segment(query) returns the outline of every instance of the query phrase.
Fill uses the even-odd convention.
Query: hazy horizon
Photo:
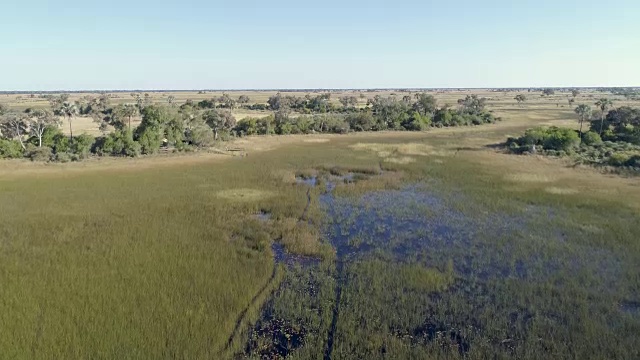
[[[95,92],[115,92],[119,93],[134,92],[194,92],[198,91],[213,92],[238,92],[249,91],[266,92],[270,91],[293,92],[318,91],[381,91],[404,90],[409,91],[432,90],[445,90],[449,91],[462,90],[519,90],[536,89],[540,90],[548,88],[553,89],[591,89],[614,88],[626,88],[631,89],[640,88],[640,86],[534,86],[523,86],[521,87],[421,87],[398,87],[376,88],[234,88],[204,88],[182,89],[81,89],[63,89],[41,90],[0,90],[0,94],[18,94],[41,93],[61,93],[68,92],[72,93]]]
[[[334,0],[312,5],[286,0],[267,3],[249,0],[242,3],[195,0],[177,3],[142,1],[133,3],[117,0],[107,3],[89,4],[75,0],[64,0],[55,4],[45,0],[35,0],[29,3],[17,2],[6,5],[0,29],[5,35],[0,41],[0,69],[4,70],[0,91],[72,91],[98,89],[164,90],[223,89],[227,90],[266,89],[473,88],[580,87],[626,87],[639,85],[640,34],[640,2],[628,0],[611,0],[604,6],[594,1],[522,1],[491,0],[481,3],[469,0],[452,3],[432,1],[400,1],[391,5],[385,2],[356,0],[347,2]]]

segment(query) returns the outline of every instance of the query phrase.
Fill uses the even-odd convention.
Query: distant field
[[[604,94],[595,92],[589,93],[583,93],[578,96],[574,105],[570,107],[567,100],[571,94],[567,93],[559,93],[549,96],[541,96],[541,93],[533,93],[521,92],[529,98],[521,107],[513,98],[519,93],[513,92],[496,92],[488,90],[466,90],[460,91],[434,92],[439,104],[448,104],[455,107],[458,99],[463,98],[467,95],[474,94],[487,98],[489,108],[494,111],[497,116],[507,117],[534,124],[541,120],[559,125],[562,120],[565,124],[576,122],[573,108],[581,103],[592,104]],[[174,96],[176,105],[189,100],[196,102],[221,96],[223,92],[207,92],[203,94],[194,91],[166,93],[162,92],[148,92],[154,103],[166,104],[169,96]],[[47,99],[30,98],[30,94],[1,94],[0,103],[6,104],[10,109],[23,110],[30,107],[35,108],[50,107]],[[344,91],[346,92],[331,92],[331,101],[339,105],[339,98],[343,96],[356,96],[361,107],[366,105],[367,101],[377,95],[382,96],[389,96],[393,94],[399,98],[407,95],[411,96],[415,93],[395,91]],[[74,133],[79,134],[85,132],[92,135],[99,135],[98,124],[94,123],[90,117],[73,117],[72,124]],[[265,104],[270,96],[275,95],[276,91],[228,91],[229,95],[234,98],[244,95],[250,96],[250,104],[258,103]],[[268,111],[255,111],[238,108],[232,112],[238,121],[247,117],[263,117],[269,115]],[[110,93],[110,99],[113,104],[135,103],[134,98],[128,93]],[[614,100],[616,106],[628,105],[633,106],[640,106],[640,101],[630,101],[621,96],[616,96],[609,94],[603,95]],[[98,93],[75,93],[70,95],[70,100],[74,101],[88,95],[98,96]],[[305,92],[282,92],[286,95],[305,96]],[[136,126],[141,121],[140,117],[134,117],[131,125]],[[66,121],[62,129],[66,133],[70,132]],[[361,93],[365,98],[359,97]]]

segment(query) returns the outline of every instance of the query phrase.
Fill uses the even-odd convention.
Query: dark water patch
[[[281,319],[268,319],[260,324],[252,333],[247,346],[246,353],[257,355],[263,359],[284,359],[291,353],[304,345],[305,338],[307,331],[304,326],[292,323],[289,321]]]
[[[414,345],[425,346],[435,345],[446,352],[455,352],[464,357],[470,351],[471,347],[470,341],[466,337],[463,331],[445,325],[434,321],[428,321],[418,327],[408,332],[403,330],[397,330],[391,331],[395,336],[402,339],[407,340]],[[466,328],[466,333],[470,330]]]
[[[624,313],[627,314],[638,316],[640,316],[640,301],[621,301],[619,305],[620,310]]]
[[[271,213],[263,211],[261,211],[258,213],[253,215],[254,218],[261,221],[265,222],[271,220],[272,217]]]
[[[297,183],[300,184],[306,185],[311,187],[315,187],[317,185],[318,181],[317,177],[314,176],[310,177],[306,177],[298,176],[295,178]]]
[[[274,257],[275,262],[278,264],[284,264],[288,267],[297,265],[306,266],[316,265],[320,263],[321,259],[314,257],[295,254],[289,253],[281,243],[275,242],[271,246]]]
[[[337,276],[337,283],[335,292],[334,307],[332,313],[332,319],[329,330],[327,338],[327,346],[325,350],[324,357],[325,360],[330,360],[332,356],[337,328],[339,317],[340,309],[340,305],[342,294],[343,287],[345,286],[344,281],[344,261],[339,261],[336,268]]]

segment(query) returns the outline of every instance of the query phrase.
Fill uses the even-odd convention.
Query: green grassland
[[[640,262],[640,190],[635,179],[603,174],[592,168],[572,168],[562,160],[505,154],[490,147],[534,124],[577,126],[564,97],[536,99],[520,108],[510,95],[493,95],[489,108],[504,120],[497,124],[414,133],[384,132],[343,135],[256,137],[235,140],[250,156],[197,155],[103,160],[66,164],[37,164],[12,160],[0,165],[0,357],[9,359],[62,358],[219,358],[237,356],[259,357],[259,349],[270,343],[253,330],[265,324],[264,311],[305,332],[305,343],[290,353],[296,358],[323,358],[327,352],[329,332],[334,331],[332,349],[333,358],[399,358],[516,357],[638,358],[640,276],[636,265]],[[342,263],[331,248],[323,229],[330,220],[320,199],[325,190],[296,184],[295,175],[352,172],[370,173],[370,169],[384,169],[383,175],[364,174],[359,182],[338,184],[333,196],[355,202],[364,194],[420,183],[446,200],[446,206],[475,221],[489,223],[495,213],[526,220],[526,225],[502,237],[479,236],[470,238],[481,248],[495,249],[493,256],[474,247],[411,256],[399,262],[383,249],[374,254]],[[477,272],[497,257],[513,264],[535,257],[526,277],[480,277]],[[323,256],[324,261],[312,268],[277,266],[270,244],[281,241],[290,252]],[[552,260],[559,265],[551,275],[543,265]],[[272,214],[267,223],[254,216],[261,212]],[[342,286],[340,305],[335,304],[336,287]],[[461,267],[468,258],[472,258],[469,273]],[[437,215],[421,208],[426,219]],[[531,214],[530,208],[551,210]],[[331,318],[338,305],[341,317]],[[404,210],[391,208],[401,217]]]

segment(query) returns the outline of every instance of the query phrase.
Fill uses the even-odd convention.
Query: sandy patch
[[[437,149],[432,146],[426,144],[420,143],[390,144],[372,143],[357,143],[349,147],[355,150],[375,152],[379,157],[386,158],[399,155],[418,156],[448,156],[452,154],[452,152],[441,149]]]
[[[304,139],[303,142],[308,143],[325,143],[330,141],[330,139],[324,138],[314,138],[310,139]]]
[[[235,189],[229,189],[216,192],[217,197],[229,200],[240,201],[254,201],[266,198],[273,196],[272,192],[255,189],[245,188],[239,188]]]
[[[515,174],[510,174],[505,177],[506,180],[518,182],[535,183],[546,183],[555,180],[548,176],[543,174],[529,173],[517,173]]]
[[[570,188],[553,187],[549,187],[545,189],[545,191],[552,194],[563,195],[569,195],[578,193],[578,190]]]
[[[387,158],[383,161],[397,164],[407,164],[412,163],[416,161],[416,159],[411,157],[391,157]]]

